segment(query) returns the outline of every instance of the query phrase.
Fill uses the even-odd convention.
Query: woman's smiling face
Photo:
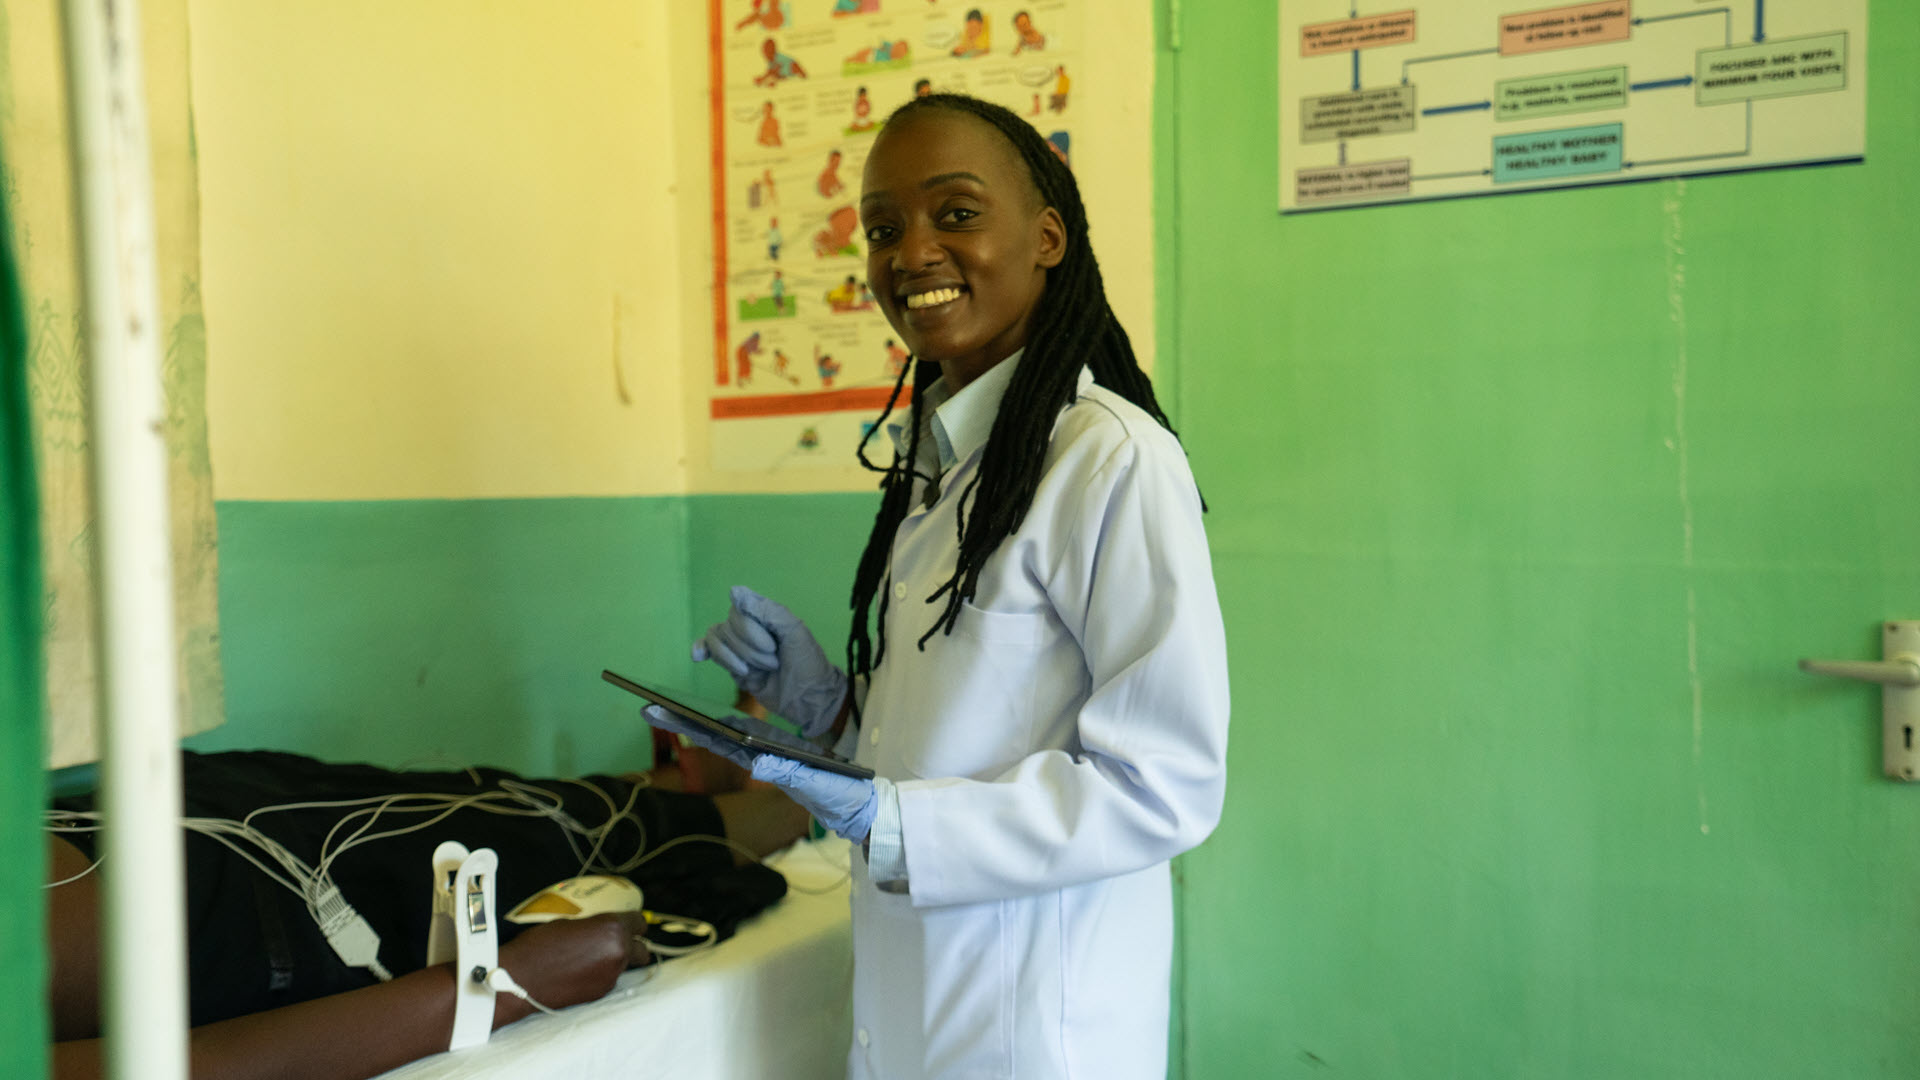
[[[1047,269],[1061,262],[1066,233],[1058,212],[1043,204],[1026,167],[1008,140],[984,120],[949,109],[931,109],[906,116],[880,134],[865,165],[860,212],[868,246],[868,278],[878,303],[913,354],[941,365],[950,385],[958,389],[1025,345],[1029,324],[1044,292]]]

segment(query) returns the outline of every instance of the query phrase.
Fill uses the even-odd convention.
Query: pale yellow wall
[[[1075,76],[1074,170],[1083,194],[1109,299],[1131,338],[1142,363],[1151,373],[1154,355],[1154,271],[1152,189],[1153,9],[1151,0],[1082,0],[1088,13],[1082,71]],[[691,377],[683,385],[689,482],[695,491],[774,492],[872,489],[877,477],[855,465],[747,473],[710,470],[707,410],[712,328],[708,100],[705,93],[684,91],[707,86],[707,12],[705,3],[673,4],[671,53],[675,67],[677,174],[682,197],[681,278],[688,283],[680,330],[689,351]]]
[[[194,98],[199,143],[215,494],[221,499],[364,499],[867,489],[873,476],[853,467],[751,475],[710,472],[703,381],[711,356],[706,4],[621,0],[474,4],[465,0],[191,0]],[[1151,182],[1152,22],[1150,0],[1116,0],[1091,11],[1074,152],[1111,299],[1149,368],[1154,346]]]
[[[209,399],[216,492],[221,499],[354,499],[642,494],[684,491],[679,310],[666,5],[650,0],[474,3],[468,0],[191,0],[193,85],[202,190],[204,286],[210,353]]]

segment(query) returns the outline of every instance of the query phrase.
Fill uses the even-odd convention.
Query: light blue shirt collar
[[[941,471],[945,473],[967,459],[985,443],[1024,350],[1020,350],[999,363],[939,404],[933,411],[932,432],[939,450]]]

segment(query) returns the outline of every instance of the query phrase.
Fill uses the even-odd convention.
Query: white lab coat
[[[1082,373],[1079,398],[1057,420],[1043,476],[1025,521],[990,560],[952,632],[915,648],[940,608],[922,601],[951,575],[957,552],[955,503],[977,469],[986,431],[978,419],[949,434],[956,462],[931,510],[917,497],[893,544],[885,654],[867,689],[857,759],[896,783],[909,893],[882,892],[854,860],[855,1032],[848,1073],[859,1080],[997,1077],[1159,1078],[1165,1076],[1172,935],[1169,859],[1200,842],[1217,823],[1223,798],[1228,692],[1224,638],[1195,485],[1178,442],[1143,412]]]

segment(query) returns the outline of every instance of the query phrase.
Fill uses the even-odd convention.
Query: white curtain
[[[96,758],[94,514],[90,503],[86,344],[82,333],[58,6],[55,0],[0,0],[0,56],[4,56],[4,81],[0,83],[0,152],[6,155],[6,198],[25,294],[29,381],[41,502],[48,765],[55,768]],[[190,104],[187,0],[141,0],[156,207],[170,474],[182,734],[203,730],[223,722],[223,690],[218,651],[216,534],[205,412],[206,339],[199,294],[198,188]]]

